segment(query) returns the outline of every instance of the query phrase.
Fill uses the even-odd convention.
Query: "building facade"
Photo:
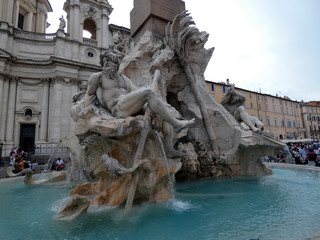
[[[45,34],[47,24],[47,13],[52,11],[49,0],[0,0],[0,138],[0,143],[3,143],[2,156],[7,156],[13,148],[20,146],[27,152],[34,152],[40,149],[44,153],[48,148],[51,152],[55,144],[68,136],[74,130],[74,123],[71,118],[69,112],[72,105],[72,98],[73,94],[86,88],[87,79],[94,72],[100,71],[99,57],[101,52],[113,44],[113,35],[120,30],[129,37],[130,30],[113,25],[109,27],[109,16],[113,9],[107,0],[65,0],[64,9],[67,13],[67,21],[60,17],[60,26],[57,32],[53,34]],[[87,38],[83,36],[84,31],[90,32],[91,37]]]
[[[307,103],[301,102],[301,113],[303,121],[305,132],[305,136],[306,138],[315,139],[319,139],[320,135],[320,101],[312,101]]]
[[[310,129],[310,122],[306,125],[308,121],[307,114],[310,114],[313,110],[313,128],[315,133],[315,129],[317,129],[317,135],[319,132],[319,127],[318,127],[320,111],[319,107],[314,106],[311,108],[309,103],[309,109],[301,103],[293,100],[287,97],[272,96],[272,95],[255,92],[235,87],[235,90],[242,93],[246,97],[245,107],[247,112],[251,115],[257,117],[260,121],[264,123],[265,131],[269,133],[272,136],[279,139],[294,139],[309,138],[310,136],[307,129]],[[227,79],[227,83],[221,82],[217,83],[208,81],[206,83],[208,89],[217,102],[220,103],[226,94],[229,83]]]

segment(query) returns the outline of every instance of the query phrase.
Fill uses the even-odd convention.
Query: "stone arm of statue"
[[[90,77],[87,84],[87,90],[84,99],[84,106],[86,107],[92,103],[93,98],[97,97],[96,96],[96,91],[99,85],[100,78],[101,76],[101,72],[99,73],[93,73]]]
[[[130,79],[124,75],[120,74],[121,77],[125,80],[127,87],[127,89],[126,89],[128,93],[134,91],[138,89]]]

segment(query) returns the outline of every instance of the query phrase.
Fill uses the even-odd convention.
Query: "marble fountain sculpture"
[[[117,40],[100,58],[103,71],[91,74],[86,92],[74,94],[74,105],[70,113],[76,124],[75,136],[64,143],[70,147],[73,157],[70,179],[83,180],[70,193],[70,200],[55,217],[61,220],[72,220],[91,207],[106,206],[124,206],[125,212],[129,212],[133,204],[145,201],[163,202],[173,197],[173,183],[176,176],[181,178],[235,176],[258,176],[272,173],[260,161],[261,157],[273,154],[282,147],[281,143],[263,134],[261,122],[250,118],[242,106],[243,102],[230,101],[239,98],[231,85],[228,98],[223,101],[224,106],[216,102],[209,93],[205,85],[204,72],[215,48],[205,49],[208,33],[197,30],[189,13],[185,11],[175,17],[174,21],[166,26],[166,37],[160,41],[147,32],[130,52],[123,51],[122,41]]]

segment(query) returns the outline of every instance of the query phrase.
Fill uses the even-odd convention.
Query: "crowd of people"
[[[302,165],[310,165],[320,167],[320,143],[288,143],[285,148],[281,150],[279,154],[275,157],[271,158],[269,158],[269,161],[288,163],[289,162],[290,163]],[[289,160],[287,159],[293,159],[291,160],[287,161]]]
[[[35,171],[35,169],[38,164],[35,160],[31,163],[29,162],[31,161],[27,161],[27,154],[23,151],[21,147],[12,150],[9,157],[8,161],[10,166],[13,166],[13,171],[14,173],[18,173],[24,170],[29,168]]]

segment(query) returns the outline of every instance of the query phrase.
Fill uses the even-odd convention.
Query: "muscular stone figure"
[[[258,120],[260,122],[259,120],[255,118],[256,119],[251,119],[250,115],[247,113],[243,105],[245,101],[245,98],[243,94],[239,93],[234,90],[234,86],[231,85],[228,89],[228,91],[226,95],[223,99],[221,103],[227,110],[227,111],[231,113],[239,123],[245,123],[252,131],[257,132],[259,131],[260,126],[264,127],[262,123],[257,125],[258,124],[252,122],[254,121]],[[255,127],[259,125],[259,128]]]
[[[146,87],[137,89],[130,79],[125,76],[118,73],[118,70],[120,62],[119,57],[114,53],[108,50],[100,56],[100,62],[103,68],[102,72],[92,74],[88,81],[88,86],[84,102],[90,104],[91,97],[96,95],[97,98],[103,107],[109,111],[115,117],[124,118],[135,114],[142,110],[145,104],[148,104],[151,110],[172,126],[175,132],[179,132],[183,129],[193,124],[195,120],[179,120],[172,116],[161,99],[157,97],[155,91],[151,88]],[[158,77],[161,77],[159,73]]]

